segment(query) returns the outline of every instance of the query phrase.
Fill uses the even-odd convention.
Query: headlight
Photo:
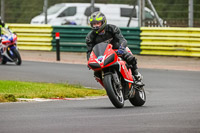
[[[114,61],[115,55],[116,54],[112,54],[112,55],[105,59],[104,63],[104,67],[105,66]]]
[[[97,63],[89,63],[88,65],[93,69],[101,68],[101,66]]]

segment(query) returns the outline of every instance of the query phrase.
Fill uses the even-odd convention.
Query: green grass
[[[25,82],[16,81],[12,81],[0,80],[0,102],[8,102],[10,101],[15,102],[16,100],[16,98],[77,98],[91,96],[102,96],[106,95],[106,94],[105,90],[100,90],[84,88],[83,86],[77,85],[70,85],[66,83],[65,84],[45,83]]]

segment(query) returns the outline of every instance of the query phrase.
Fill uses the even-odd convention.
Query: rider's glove
[[[121,46],[120,46],[117,52],[119,56],[120,55],[123,55],[125,52],[125,48]]]

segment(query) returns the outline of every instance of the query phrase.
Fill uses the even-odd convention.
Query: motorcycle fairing
[[[6,47],[8,48],[4,47],[2,48],[1,51],[2,55],[4,60],[12,62],[15,61],[9,56],[11,55],[12,57],[13,54],[12,49],[17,48],[14,46],[10,46],[12,47]]]
[[[126,62],[122,60],[121,61],[117,61],[117,62],[111,65],[111,66],[115,67],[113,66],[117,66],[119,70],[119,71],[124,79],[126,81],[130,83],[134,83],[133,80],[132,73],[130,69],[127,69],[126,64]]]
[[[12,45],[16,43],[17,39],[17,36],[14,34],[7,36],[6,35],[2,35],[2,44],[8,45]]]
[[[89,68],[93,69],[94,71],[98,71],[104,69],[108,67],[117,66],[119,70],[119,71],[123,77],[125,81],[130,82],[128,83],[133,83],[133,79],[132,74],[130,69],[128,70],[126,66],[126,62],[122,60],[120,60],[118,56],[114,50],[113,51],[112,46],[111,44],[101,43],[94,46],[93,50],[90,55],[90,60],[89,58],[88,64]]]
[[[124,78],[127,82],[133,83],[133,80],[132,73],[130,69],[127,69],[126,64],[126,62],[124,61],[118,61],[120,65],[120,72]]]
[[[112,45],[111,44],[99,43],[101,44],[97,44],[94,48],[90,55],[90,58],[88,62],[88,66],[95,71],[97,71],[109,66],[116,62],[118,58],[117,59],[117,55],[114,51],[110,50],[112,49]]]

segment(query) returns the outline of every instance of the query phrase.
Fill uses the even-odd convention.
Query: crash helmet
[[[98,34],[105,29],[105,27],[107,23],[107,21],[105,15],[99,11],[92,13],[90,17],[90,23],[92,30],[93,30]],[[101,22],[101,26],[95,27],[92,25],[97,22]]]

